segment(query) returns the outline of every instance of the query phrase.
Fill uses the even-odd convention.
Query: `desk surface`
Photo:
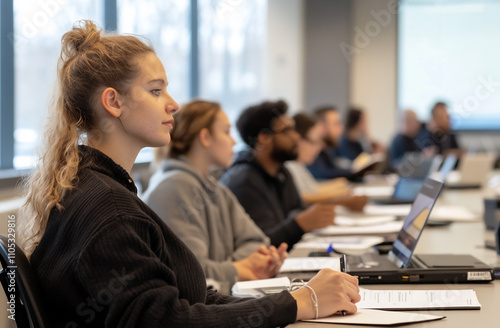
[[[457,310],[435,311],[411,311],[414,312],[447,316],[442,320],[411,325],[417,327],[447,327],[451,328],[462,327],[498,327],[500,320],[500,279],[487,284],[431,284],[369,285],[362,286],[369,289],[472,289],[476,291],[478,299],[482,306],[481,310]],[[493,233],[485,230],[483,221],[470,223],[453,223],[449,226],[431,227],[426,227],[417,245],[416,253],[441,253],[470,254],[490,265],[500,266],[500,258],[495,251],[484,248],[484,241],[487,235]],[[454,204],[464,206],[474,212],[483,214],[483,197],[492,195],[492,190],[448,190],[444,189],[437,203],[450,205]],[[325,324],[298,322],[289,327],[326,327]],[[305,250],[292,250],[289,256],[305,256]],[[343,325],[335,324],[334,327],[354,327],[351,325]],[[363,327],[378,327],[376,326],[359,326]]]

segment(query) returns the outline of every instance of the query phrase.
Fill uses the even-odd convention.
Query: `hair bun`
[[[74,26],[72,30],[64,34],[62,38],[62,51],[66,58],[70,58],[91,48],[100,41],[101,37],[101,33],[102,29],[98,28],[96,24],[89,20],[81,20]]]

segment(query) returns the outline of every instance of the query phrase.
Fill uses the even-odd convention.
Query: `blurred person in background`
[[[392,169],[396,171],[405,154],[410,153],[423,153],[425,156],[430,157],[435,156],[437,147],[433,146],[430,146],[426,148],[421,148],[419,144],[415,139],[422,127],[421,123],[418,119],[416,113],[412,110],[405,110],[401,116],[399,133],[392,140],[389,150],[391,165]]]
[[[420,148],[435,147],[437,153],[445,156],[449,154],[454,154],[458,159],[463,152],[460,148],[455,134],[451,130],[451,121],[446,103],[442,102],[437,102],[431,110],[431,118],[425,126],[423,126],[416,137],[416,141]]]
[[[345,131],[339,143],[338,156],[354,161],[361,153],[367,153],[371,154],[376,153],[382,153],[386,150],[381,144],[370,139],[368,131],[368,125],[366,113],[360,109],[356,108],[349,108],[346,114],[345,123]]]
[[[352,210],[361,211],[367,203],[368,198],[365,196],[354,196],[350,194],[350,188],[345,178],[339,178],[318,182],[307,168],[316,158],[323,147],[323,141],[325,133],[324,129],[324,125],[319,122],[312,116],[302,113],[294,115],[295,128],[300,137],[298,144],[298,156],[296,160],[286,162],[285,165],[289,170],[304,201],[309,204],[324,201],[329,201],[337,205],[342,205]]]
[[[346,166],[338,156],[338,148],[340,140],[344,130],[340,114],[335,107],[331,105],[326,105],[318,108],[314,110],[314,116],[322,126],[324,131],[323,146],[319,153],[311,164],[310,163],[307,167],[316,180],[328,180],[338,178],[346,178],[349,180],[356,181],[360,179],[362,174],[354,174],[350,167],[350,162]]]

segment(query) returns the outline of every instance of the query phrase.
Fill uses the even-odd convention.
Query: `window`
[[[185,102],[189,100],[190,93],[189,68],[191,51],[190,46],[191,35],[190,34],[190,1],[183,0],[171,1],[143,0],[145,1],[125,0],[119,0],[117,4],[118,12],[118,33],[129,33],[136,34],[147,37],[153,45],[158,56],[163,63],[165,67],[169,84],[168,89],[173,98],[179,103]]]
[[[263,0],[247,1],[230,1],[198,0],[199,16],[199,57],[200,69],[199,76],[200,98],[219,101],[230,118],[231,123],[235,121],[239,112],[246,107],[261,101],[264,94],[264,66],[265,54],[267,1]]]
[[[2,0],[0,13],[6,34],[14,30],[12,38],[3,37],[0,51],[7,51],[6,42],[13,44],[13,57],[11,48],[7,54],[13,61],[14,77],[5,78],[0,90],[9,102],[1,107],[2,117],[14,118],[14,127],[4,122],[8,129],[3,129],[8,138],[0,139],[2,145],[7,144],[1,154],[0,169],[10,168],[21,169],[32,167],[50,104],[56,76],[56,67],[60,49],[61,36],[73,26],[76,21],[89,18],[102,27],[116,28],[120,34],[127,33],[142,35],[149,39],[164,64],[169,80],[169,93],[181,104],[195,97],[199,97],[220,102],[231,120],[235,120],[238,113],[242,108],[262,100],[264,72],[267,0],[243,1],[199,0],[146,0],[142,1],[128,0],[92,0],[70,1],[48,0]],[[138,161],[151,160],[151,150],[145,150],[138,156]],[[2,66],[9,62],[1,60]]]
[[[147,0],[138,2],[133,0],[119,0],[117,5],[118,9],[118,33],[131,33],[147,37],[154,47],[157,54],[164,65],[169,82],[168,91],[173,98],[180,104],[189,100],[190,96],[190,58],[191,52],[190,45],[191,41],[190,26],[190,2],[186,0],[168,1]],[[137,159],[140,162],[152,160],[152,149],[146,148],[141,151]]]
[[[15,93],[14,99],[15,103],[14,158],[14,165],[16,169],[31,167],[36,154],[36,149],[45,120],[56,76],[57,61],[60,51],[60,44],[61,36],[73,26],[76,21],[84,17],[93,20],[103,27],[103,0],[71,1],[60,2],[56,1],[22,0],[14,0],[14,13]]]
[[[399,13],[399,75],[398,102],[401,109],[412,108],[418,113],[420,118],[425,120],[429,118],[431,107],[437,101],[446,101],[454,129],[466,130],[493,129],[500,129],[500,87],[500,67],[497,62],[500,55],[500,44],[494,41],[500,28],[500,21],[497,16],[500,11],[500,3],[487,0],[465,0],[456,2],[404,0],[400,2]]]

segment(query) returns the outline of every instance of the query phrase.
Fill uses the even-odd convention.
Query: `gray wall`
[[[273,100],[280,99],[286,100],[292,113],[303,109],[304,103],[304,46],[303,42],[304,36],[304,0],[270,0],[268,4],[267,37],[267,50],[266,66],[267,78],[265,90],[265,98]]]
[[[397,129],[397,19],[396,0],[354,0],[352,3],[351,44],[355,49],[352,54],[351,68],[350,101],[353,106],[361,107],[367,113],[369,133],[371,137],[380,142],[387,144],[391,141]]]
[[[305,22],[304,31],[305,63],[304,100],[305,110],[309,111],[320,105],[334,104],[342,111],[349,105],[350,65],[344,56],[340,48],[341,42],[349,42],[351,33],[351,0],[311,0],[305,2]]]

